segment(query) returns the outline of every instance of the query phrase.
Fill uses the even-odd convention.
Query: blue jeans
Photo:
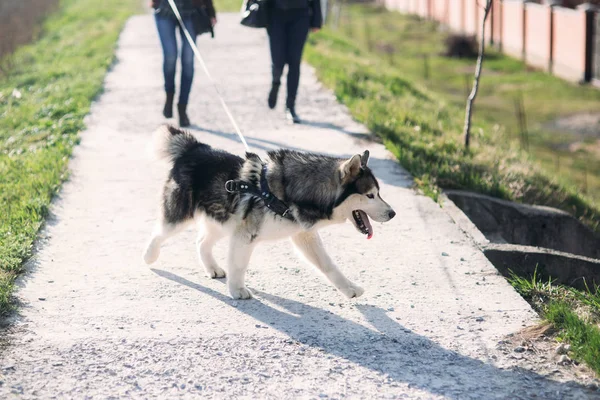
[[[288,64],[287,87],[287,98],[286,105],[291,108],[294,108],[299,83],[301,59],[305,42],[308,34],[310,23],[310,19],[308,9],[304,10],[282,11],[275,8],[271,14],[270,22],[267,29],[269,37],[272,63],[272,82],[278,85],[285,65]]]
[[[163,51],[163,68],[165,87],[167,93],[175,93],[175,76],[178,53],[176,34],[176,30],[180,30],[180,37],[182,42],[181,57],[181,81],[179,99],[179,104],[187,104],[194,74],[194,55],[192,49],[176,19],[172,17],[160,15],[155,15],[156,24]],[[183,17],[184,24],[194,41],[196,37],[191,17]]]

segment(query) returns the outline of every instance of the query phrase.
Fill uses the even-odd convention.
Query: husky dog
[[[242,158],[197,141],[191,134],[170,126],[163,126],[156,132],[154,145],[157,156],[170,162],[171,168],[163,190],[161,213],[143,256],[146,263],[154,263],[159,256],[161,244],[168,238],[179,232],[190,223],[196,221],[201,229],[197,241],[197,252],[210,278],[225,278],[226,272],[217,265],[212,253],[213,245],[222,238],[230,236],[230,246],[227,264],[228,288],[233,299],[249,299],[253,296],[245,285],[245,274],[252,251],[258,242],[289,237],[299,252],[325,275],[337,289],[350,298],[361,296],[364,290],[344,276],[325,251],[318,232],[321,227],[350,220],[359,232],[371,238],[374,232],[369,218],[379,222],[387,222],[395,216],[395,212],[380,196],[378,182],[367,165],[369,152],[355,155],[346,160],[327,156],[282,149],[268,152],[268,159],[263,162],[256,154],[248,153]]]

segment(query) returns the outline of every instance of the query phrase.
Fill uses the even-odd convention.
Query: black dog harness
[[[266,206],[269,209],[278,215],[291,221],[295,221],[290,209],[284,202],[280,200],[274,195],[270,191],[266,176],[267,172],[267,165],[263,163],[260,179],[260,189],[245,181],[239,180],[228,180],[225,184],[226,191],[230,193],[246,193],[261,198]]]

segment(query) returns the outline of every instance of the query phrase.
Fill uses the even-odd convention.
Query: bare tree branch
[[[478,92],[480,78],[482,71],[482,66],[484,57],[485,43],[485,25],[492,6],[492,0],[486,0],[486,6],[485,4],[484,14],[481,25],[481,37],[479,47],[479,51],[476,68],[473,87],[467,100],[465,120],[464,133],[465,147],[468,148],[470,144],[470,133],[472,116],[473,104]]]

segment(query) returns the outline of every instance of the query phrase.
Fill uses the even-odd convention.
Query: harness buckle
[[[225,184],[225,190],[229,193],[235,193],[236,191],[236,182],[232,180],[228,180]]]

